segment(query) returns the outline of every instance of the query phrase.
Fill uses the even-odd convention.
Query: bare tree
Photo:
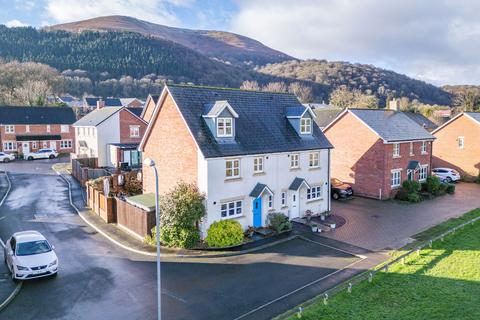
[[[264,91],[273,92],[283,93],[287,92],[288,88],[286,84],[283,82],[271,82],[264,86],[262,90]]]
[[[249,90],[260,91],[261,89],[257,81],[253,81],[247,80],[243,82],[240,88],[240,89]]]
[[[299,82],[294,82],[290,84],[288,88],[288,92],[295,94],[299,100],[303,103],[308,103],[313,101],[313,93],[312,88],[303,84]]]
[[[378,108],[379,102],[378,98],[374,95],[370,95],[364,94],[359,90],[349,90],[344,85],[331,93],[330,98],[330,104],[334,105],[341,108],[353,107],[360,108]]]

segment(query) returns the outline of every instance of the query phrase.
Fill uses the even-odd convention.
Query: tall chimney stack
[[[396,111],[400,111],[400,100],[394,98],[393,100],[389,101],[388,108],[390,110]]]
[[[102,100],[102,98],[99,98],[99,100],[97,100],[97,110],[102,108],[105,107],[105,101]]]

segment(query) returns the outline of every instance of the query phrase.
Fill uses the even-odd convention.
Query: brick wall
[[[437,139],[434,143],[433,156],[433,163],[435,167],[449,167],[458,170],[461,174],[476,177],[480,171],[480,125],[463,114],[458,118],[434,134]],[[460,149],[458,146],[458,137],[464,137],[464,148]]]
[[[153,124],[152,130],[147,138],[143,153],[143,158],[151,157],[155,161],[159,176],[159,187],[160,193],[164,193],[168,191],[177,183],[181,181],[189,183],[197,183],[197,147],[180,113],[174,103],[173,99],[168,95],[162,105],[157,117],[151,120]],[[152,169],[147,167],[143,167],[143,187],[145,192],[149,193],[155,191],[155,184]]]
[[[155,106],[153,99],[150,99],[148,103],[145,107],[144,113],[143,115],[143,119],[148,123],[151,119]]]
[[[124,109],[125,110],[120,111],[119,115],[120,121],[120,143],[140,143],[141,140],[145,132],[147,125],[137,117],[128,111]],[[140,137],[130,137],[130,126],[139,126],[140,132]]]
[[[16,135],[61,135],[62,140],[72,140],[72,148],[61,148],[60,149],[61,145],[60,141],[55,141],[55,146],[56,150],[60,153],[69,153],[74,152],[75,144],[75,134],[74,129],[70,124],[68,132],[61,132],[61,125],[53,124],[50,127],[50,131],[47,131],[47,125],[29,125],[29,130],[27,133],[27,125],[15,125],[15,133],[6,133],[4,125],[0,126],[0,133],[1,149],[4,150],[3,142],[8,141],[16,141]],[[45,147],[50,148],[50,140],[46,141],[37,141],[35,147],[35,142],[30,141],[29,143],[30,151],[35,151]],[[25,142],[21,141],[17,141],[17,148],[16,152],[22,153],[23,151],[22,144]],[[44,142],[47,144],[44,146]]]

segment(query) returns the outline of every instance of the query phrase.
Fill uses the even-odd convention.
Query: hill
[[[106,16],[81,21],[50,26],[45,28],[45,30],[63,30],[72,32],[93,31],[120,31],[135,32],[143,35],[174,42],[191,49],[210,58],[216,59],[228,63],[237,64],[244,64],[263,65],[269,63],[274,63],[292,59],[292,57],[276,50],[272,49],[253,39],[243,36],[228,32],[221,31],[195,30],[177,28],[156,24],[130,17],[122,16]]]
[[[331,91],[344,86],[349,89],[357,89],[364,93],[377,96],[383,102],[394,97],[407,97],[411,100],[418,100],[424,103],[444,105],[449,105],[451,101],[451,94],[435,86],[419,80],[413,79],[393,71],[382,69],[371,65],[359,64],[354,64],[346,62],[331,62],[324,60],[306,60],[304,61],[294,60],[268,65],[256,69],[258,72],[279,77],[304,80],[309,81],[327,86]]]

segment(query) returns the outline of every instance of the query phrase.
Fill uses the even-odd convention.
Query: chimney
[[[102,108],[105,107],[105,101],[103,101],[100,97],[98,101],[97,99],[97,110]]]
[[[394,100],[389,101],[388,108],[390,110],[396,111],[400,111],[400,100],[396,99],[392,99]]]

